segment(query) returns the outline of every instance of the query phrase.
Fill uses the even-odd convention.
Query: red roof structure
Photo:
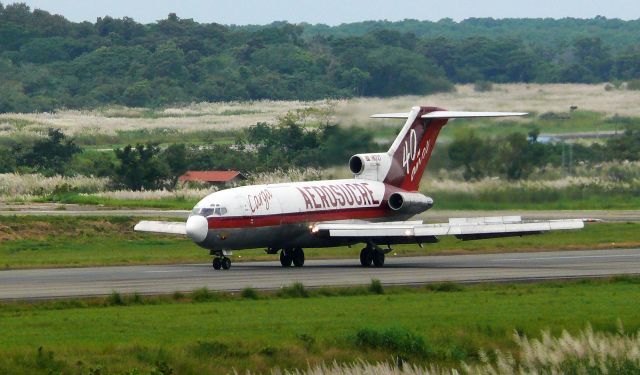
[[[222,183],[229,182],[237,178],[244,178],[240,172],[236,171],[188,171],[177,179],[181,182],[196,181],[203,182],[218,183]]]

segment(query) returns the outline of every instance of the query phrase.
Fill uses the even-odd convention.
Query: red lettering
[[[253,207],[251,197],[253,196],[249,195],[246,197],[248,198],[249,206],[250,207],[252,214],[257,208],[257,207],[255,208]]]
[[[354,193],[354,189],[357,190],[352,184],[346,184],[347,187],[350,192],[354,197],[355,198],[355,202],[357,205],[361,205],[362,203],[362,199],[358,194]]]
[[[313,188],[322,203],[322,207],[326,209],[329,205],[326,195],[320,187],[316,187],[314,186]]]
[[[311,201],[305,191],[299,188],[297,188],[303,197],[304,201],[305,201],[306,209],[313,208],[312,202]]]
[[[373,193],[373,192],[369,186],[368,183],[362,183],[363,187],[368,191],[370,198],[373,204],[379,204],[380,202],[374,198]]]
[[[344,196],[340,190],[339,188],[334,185],[329,185],[330,188],[333,192],[336,197],[337,195],[337,202],[340,206],[344,206],[345,204],[345,200]]]
[[[352,194],[346,186],[347,185],[338,185],[338,186],[343,192],[345,196],[346,201],[348,205],[352,205],[354,202],[354,198]]]
[[[328,200],[332,207],[336,207],[337,205],[337,201],[335,196],[329,187],[325,186],[322,186],[321,188],[323,192],[324,192],[328,199]]]
[[[311,189],[311,187],[304,187],[304,189],[310,197],[313,202],[315,208],[319,208],[323,207],[319,204],[317,202],[315,198],[315,195],[310,191]]]
[[[370,205],[371,203],[369,200],[369,196],[365,188],[359,183],[354,185],[360,193],[360,194],[362,198],[363,204]]]

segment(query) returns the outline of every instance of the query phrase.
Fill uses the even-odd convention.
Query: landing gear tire
[[[292,251],[288,249],[284,249],[280,251],[280,262],[283,268],[284,267],[290,267],[292,264],[293,260]]]
[[[369,267],[372,265],[373,259],[373,251],[366,247],[361,250],[360,255],[360,262],[363,267]]]
[[[231,267],[231,260],[227,257],[223,257],[221,260],[221,266],[223,270],[229,270]]]
[[[295,248],[292,253],[292,261],[294,266],[297,267],[301,267],[303,266],[305,261],[305,257],[303,249],[299,248]]]
[[[372,260],[375,267],[382,267],[384,266],[385,258],[385,254],[381,251],[377,250],[373,250],[372,253]]]
[[[216,270],[220,270],[222,266],[222,263],[221,258],[218,257],[214,257],[212,263],[212,267]]]

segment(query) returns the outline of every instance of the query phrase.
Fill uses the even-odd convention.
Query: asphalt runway
[[[247,287],[259,289],[275,289],[300,281],[307,287],[361,285],[367,284],[374,278],[378,279],[385,285],[412,285],[446,281],[470,283],[475,282],[493,282],[526,281],[604,276],[627,274],[640,274],[640,249],[621,249],[617,250],[603,250],[440,256],[406,257],[388,257],[384,268],[361,268],[357,259],[308,261],[303,268],[282,268],[278,262],[260,262],[234,263],[230,271],[216,271],[208,264],[110,267],[0,271],[0,299],[37,299],[105,295],[115,291],[123,293],[159,294],[177,291],[188,291],[202,287],[220,291],[237,291]]]

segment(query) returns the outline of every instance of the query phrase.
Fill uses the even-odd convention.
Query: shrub
[[[372,293],[377,294],[384,294],[384,289],[379,279],[372,279],[369,286],[368,290]]]
[[[184,293],[183,293],[179,291],[175,291],[172,295],[172,298],[175,300],[180,300],[184,298],[185,297]]]
[[[458,284],[450,282],[443,282],[441,283],[436,283],[427,285],[426,287],[428,290],[440,292],[458,292],[463,290],[462,286]]]
[[[136,292],[135,291],[131,298],[131,303],[138,304],[143,304],[144,301],[142,295]]]
[[[46,370],[50,373],[61,373],[65,372],[64,369],[68,366],[65,362],[60,360],[56,360],[53,351],[45,351],[43,347],[39,347],[37,351],[35,360],[35,364],[38,369]]]
[[[277,294],[282,297],[297,298],[305,298],[309,297],[309,292],[305,288],[303,284],[299,282],[296,282],[289,286],[283,286]]]
[[[252,299],[254,300],[259,299],[259,295],[257,291],[255,289],[248,287],[244,289],[243,289],[241,293],[242,298],[248,299]]]
[[[306,350],[309,351],[314,345],[316,341],[316,340],[312,335],[305,333],[298,335],[297,337],[302,343]]]
[[[109,297],[107,297],[106,301],[106,305],[111,306],[121,306],[125,305],[124,299],[122,297],[117,291],[113,291]]]
[[[204,287],[192,291],[191,293],[191,297],[193,301],[200,302],[206,301],[212,299],[213,295],[206,287]]]
[[[423,337],[415,334],[403,328],[390,328],[383,330],[379,330],[367,328],[362,328],[356,332],[354,339],[354,343],[356,347],[389,351],[397,355],[426,357],[431,353]]]
[[[192,346],[190,351],[197,357],[205,358],[214,357],[224,357],[230,352],[230,348],[227,344],[217,341],[199,341]]]

